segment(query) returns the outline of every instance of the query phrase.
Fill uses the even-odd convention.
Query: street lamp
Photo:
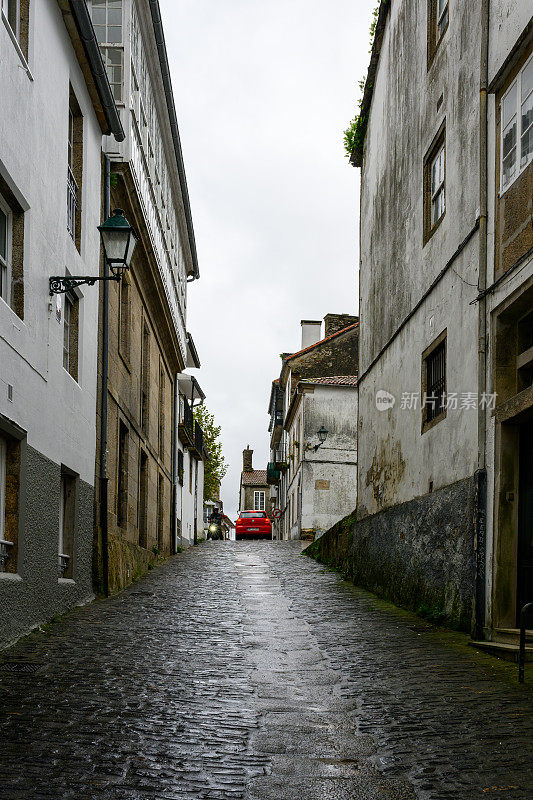
[[[125,217],[122,209],[115,209],[112,214],[102,225],[98,227],[104,252],[104,259],[112,275],[96,276],[53,276],[49,278],[50,295],[72,291],[75,287],[86,284],[92,286],[98,281],[106,281],[111,280],[120,281],[123,275],[131,267],[131,261],[137,240],[132,227]]]
[[[328,431],[323,424],[322,427],[317,431],[317,435],[319,440],[319,444],[315,445],[314,448],[315,452],[324,444],[327,438],[329,432]]]

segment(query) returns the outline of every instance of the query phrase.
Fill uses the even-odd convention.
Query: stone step
[[[514,644],[513,643],[490,641],[470,641],[469,645],[500,658],[517,663],[518,662],[519,648],[518,643]],[[526,644],[525,662],[533,662],[533,646]]]
[[[519,644],[519,638],[520,628],[501,628],[495,628],[493,636],[493,641],[514,644]],[[533,643],[533,630],[526,630],[526,643]]]

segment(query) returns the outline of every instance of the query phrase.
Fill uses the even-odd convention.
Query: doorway
[[[529,421],[520,425],[519,446],[519,498],[518,521],[517,574],[517,625],[519,625],[520,610],[526,603],[533,602],[533,422]]]

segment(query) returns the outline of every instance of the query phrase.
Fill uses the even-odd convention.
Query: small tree
[[[214,416],[204,404],[194,409],[194,413],[195,421],[202,427],[204,441],[209,457],[205,464],[204,481],[204,499],[207,500],[213,499],[223,478],[226,474],[228,466],[222,453],[222,442],[220,441],[221,427],[216,425]]]

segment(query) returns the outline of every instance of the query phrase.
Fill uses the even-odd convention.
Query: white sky
[[[222,427],[223,447],[230,468],[221,488],[226,512],[236,518],[242,451],[248,443],[254,450],[254,468],[265,470],[269,452],[267,407],[272,379],[278,377],[281,364],[279,353],[300,349],[300,319],[321,319],[328,313],[357,313],[358,213],[359,171],[349,165],[343,151],[343,132],[355,112],[360,93],[357,83],[366,73],[369,60],[369,29],[374,0],[167,0],[160,0],[181,136],[199,259],[200,280],[189,285],[187,326],[196,343],[203,368],[196,375],[207,396],[206,403]]]

